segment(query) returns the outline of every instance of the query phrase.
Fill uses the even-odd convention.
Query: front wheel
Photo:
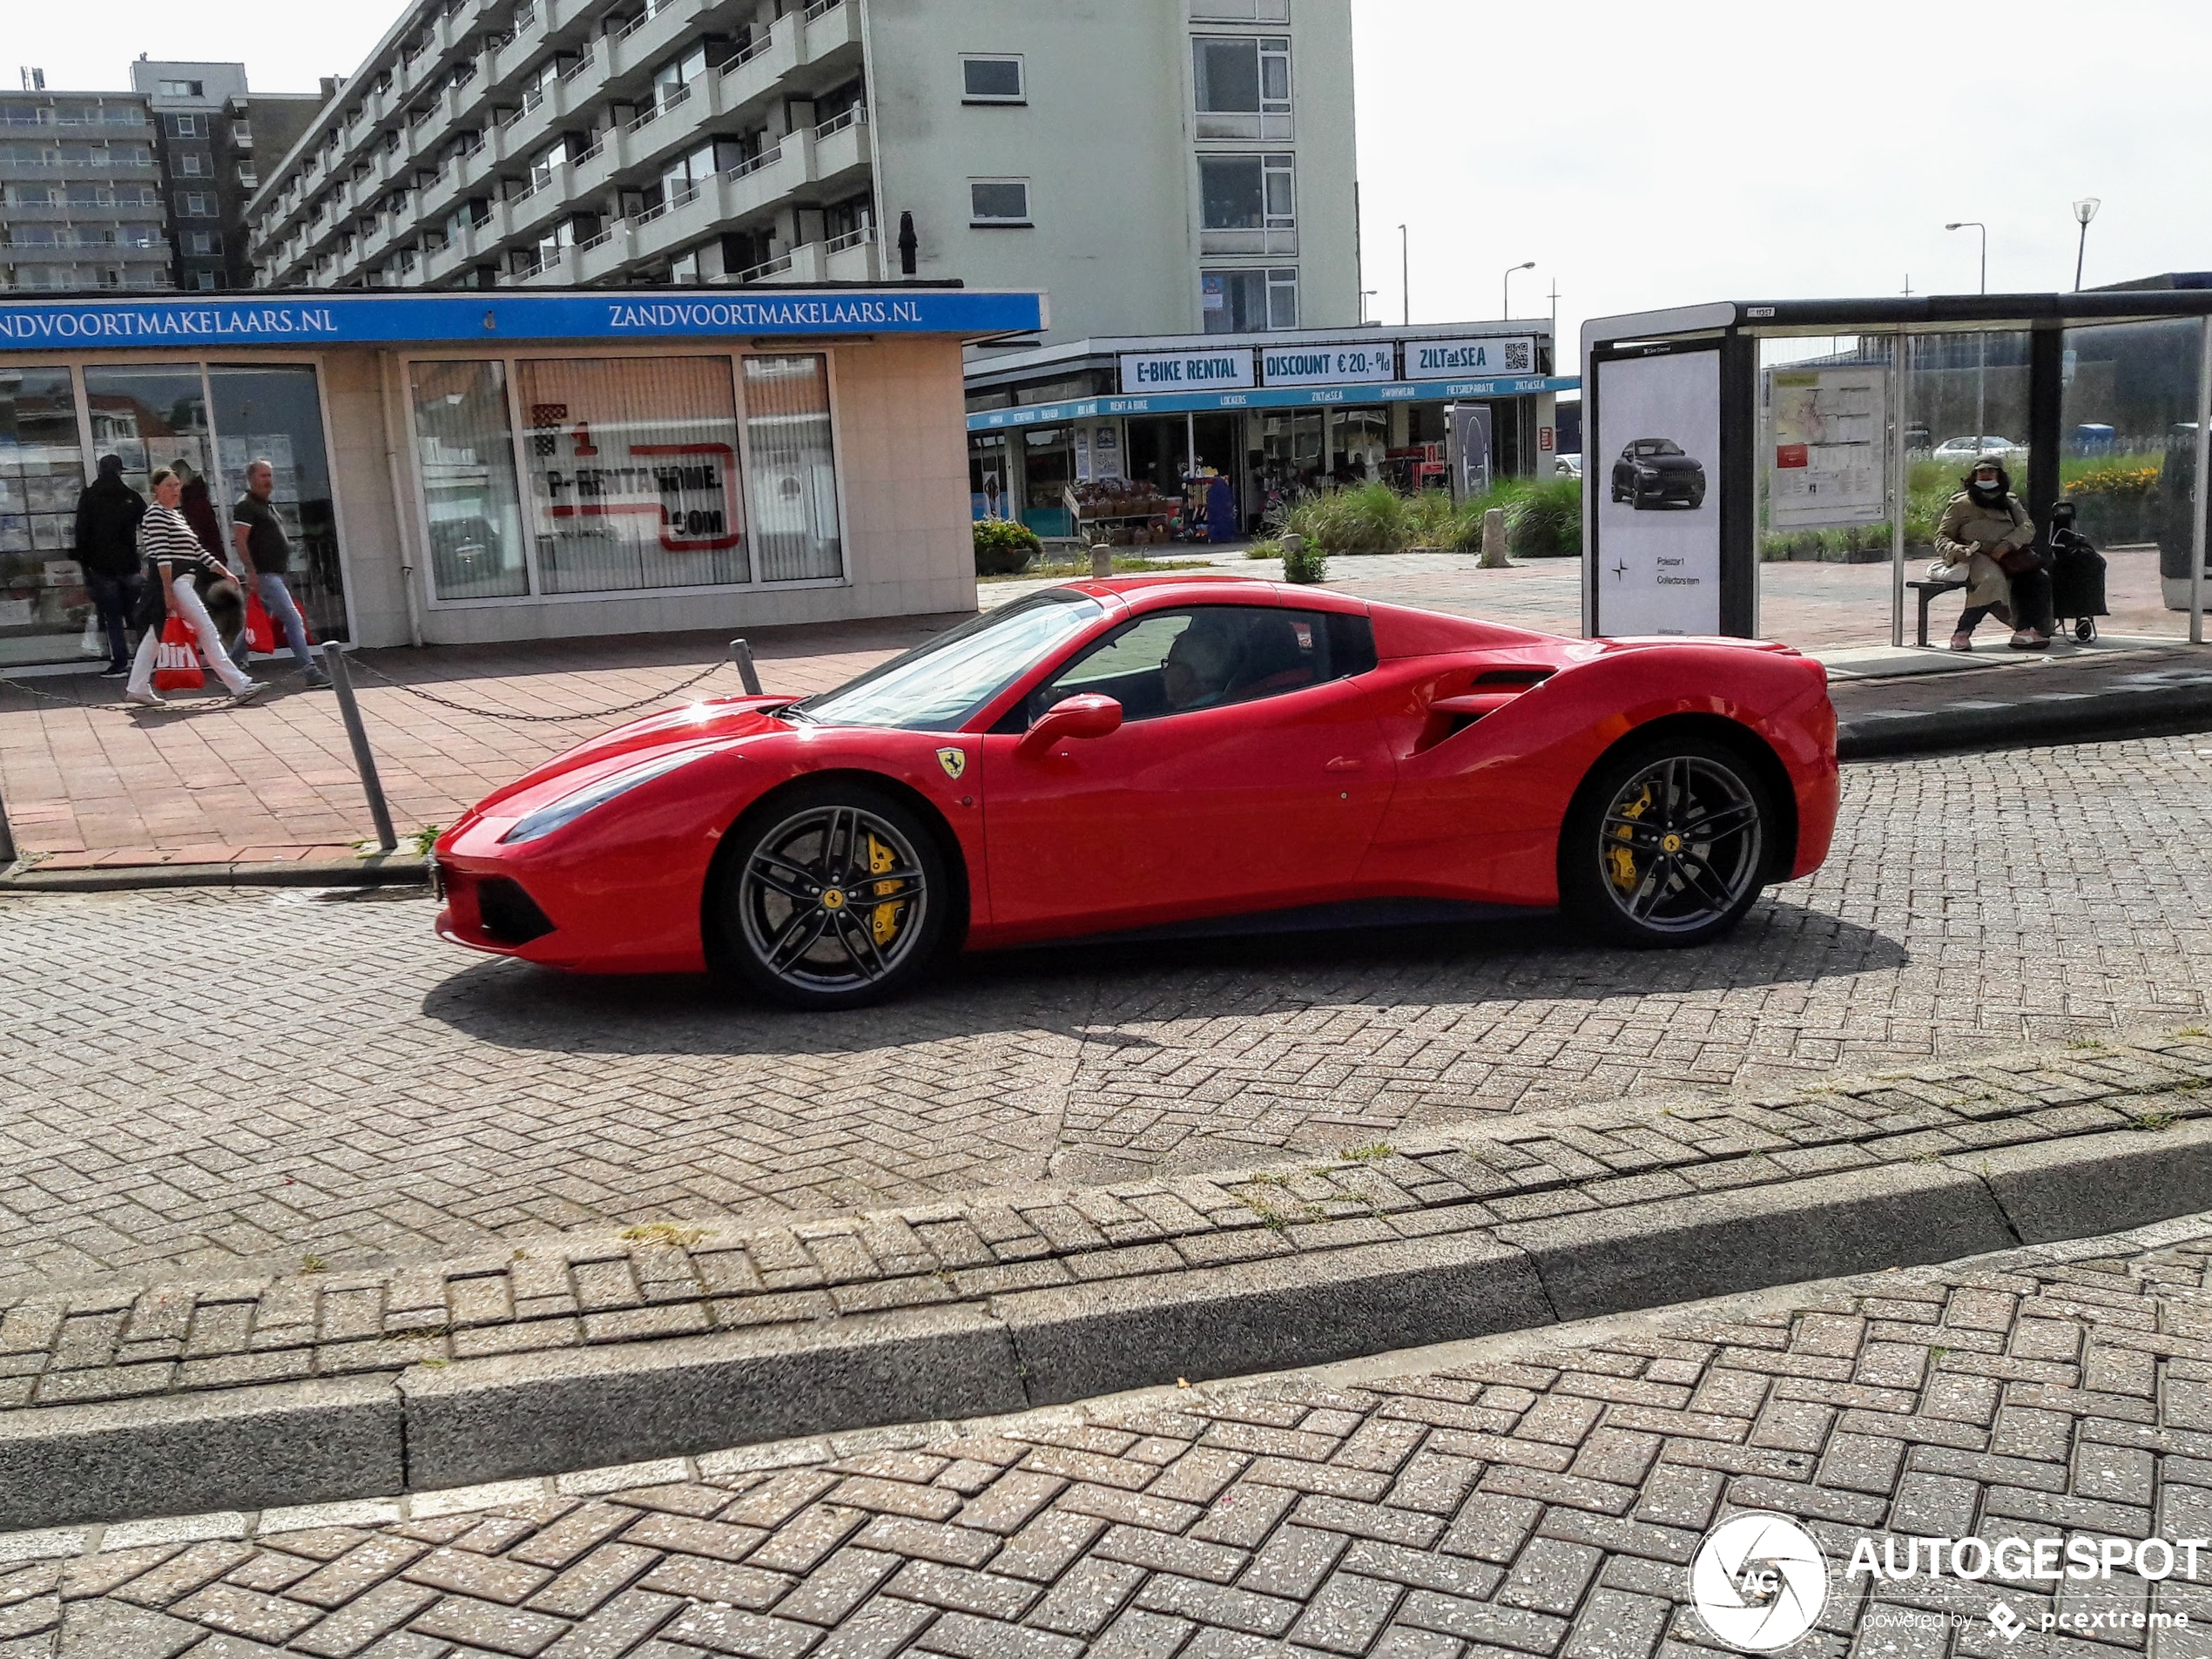
[[[915,813],[887,792],[857,784],[833,783],[794,792],[741,826],[718,869],[709,907],[723,961],[755,989],[789,1006],[822,1010],[864,1006],[900,993],[926,971],[945,942],[954,893],[937,841]]]
[[[1687,735],[1631,745],[1602,763],[1575,801],[1562,830],[1559,864],[1562,907],[1586,928],[1612,941],[1644,948],[1683,947],[1704,942],[1734,927],[1755,901],[1764,882],[1777,822],[1769,791],[1744,757],[1725,744]]]

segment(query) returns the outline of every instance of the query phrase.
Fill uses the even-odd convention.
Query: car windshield
[[[1641,456],[1679,455],[1684,453],[1673,441],[1662,439],[1640,441],[1635,446],[1636,454]]]
[[[882,665],[836,690],[807,699],[789,711],[800,718],[825,723],[924,731],[955,731],[1000,691],[1104,614],[1097,601],[1069,589],[1052,589],[990,611]]]

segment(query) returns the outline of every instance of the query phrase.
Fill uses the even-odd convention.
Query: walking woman
[[[159,583],[166,616],[183,617],[192,627],[208,666],[237,700],[243,702],[266,689],[264,683],[253,681],[233,663],[202,599],[201,589],[233,580],[227,569],[203,546],[179,508],[184,483],[171,469],[158,469],[150,479],[153,500],[141,522],[139,536],[151,574]],[[145,631],[138,649],[125,696],[127,703],[152,708],[165,703],[151,687],[162,630],[158,617]]]

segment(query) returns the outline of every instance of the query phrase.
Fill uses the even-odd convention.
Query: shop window
[[[1024,58],[1018,55],[994,56],[963,56],[963,102],[972,104],[1022,104],[1027,102]]]
[[[1202,275],[1202,304],[1204,330],[1209,334],[1241,334],[1298,327],[1298,283],[1297,267],[1278,268],[1209,272]]]
[[[504,371],[498,361],[417,363],[411,370],[417,460],[426,511],[433,587],[436,598],[452,600],[523,597],[529,591]]]
[[[752,514],[759,580],[766,582],[838,578],[844,574],[841,528],[826,364],[822,355],[746,356],[744,366]]]
[[[1028,227],[1033,224],[1028,179],[971,179],[971,225],[976,226]]]
[[[1193,40],[1197,138],[1291,138],[1292,112],[1290,42],[1285,37],[1199,37]]]
[[[70,637],[82,626],[88,605],[81,586],[62,570],[72,556],[74,505],[85,481],[70,372],[64,368],[17,368],[11,365],[0,374],[0,662],[37,661],[66,655]]]
[[[627,359],[527,360],[516,364],[516,385],[524,420],[525,489],[541,590],[556,595],[727,585],[749,580],[739,498],[737,415],[729,361],[718,356]]]

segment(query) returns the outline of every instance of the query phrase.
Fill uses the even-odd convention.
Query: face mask
[[[1978,490],[1985,492],[1993,492],[1999,488],[1999,481],[1993,477],[1986,478],[1977,475],[1973,481],[1973,487]]]

